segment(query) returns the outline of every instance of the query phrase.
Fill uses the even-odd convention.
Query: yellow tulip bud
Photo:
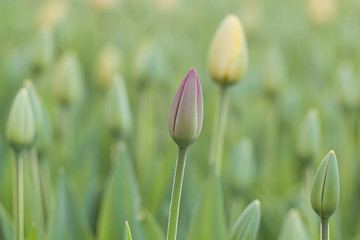
[[[213,39],[208,56],[208,66],[211,76],[221,84],[230,84],[239,81],[244,75],[247,69],[248,59],[247,47],[244,29],[238,17],[234,15],[228,15],[223,21],[217,31]]]

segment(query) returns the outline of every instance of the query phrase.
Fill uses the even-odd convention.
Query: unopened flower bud
[[[6,134],[7,140],[11,147],[17,152],[19,152],[33,143],[35,136],[35,128],[36,130],[34,115],[30,99],[28,92],[25,88],[21,88],[18,92],[12,105],[8,119],[7,124]]]
[[[322,218],[328,219],[335,211],[338,205],[340,196],[340,184],[338,166],[336,156],[334,151],[330,151],[325,157],[322,161],[316,173],[312,189],[311,196],[311,203],[314,210],[318,215]]]
[[[53,88],[54,94],[58,101],[64,105],[68,106],[78,101],[82,97],[83,91],[83,78],[80,66],[79,60],[74,52],[66,52],[60,59],[56,67],[56,72],[54,80]]]
[[[231,236],[231,240],[247,239],[248,240],[255,240],[257,236],[260,223],[261,214],[260,201],[258,200],[254,200],[253,202],[249,204],[247,208],[243,212],[235,223],[232,230]]]
[[[193,67],[186,76],[180,85],[176,93],[172,103],[170,111],[169,116],[168,126],[170,134],[176,143],[181,147],[187,147],[195,141],[199,135],[202,127],[203,117],[203,99],[201,85],[197,73]]]
[[[321,133],[320,118],[317,109],[310,109],[307,113],[302,123],[300,131],[300,136],[298,148],[299,154],[302,160],[307,162],[311,161],[315,157],[317,157],[320,148],[321,138]]]
[[[105,123],[108,128],[112,134],[116,137],[121,137],[126,136],[131,128],[131,119],[130,106],[126,89],[124,81],[120,75],[116,75],[113,81],[112,86],[109,90],[105,110]]]
[[[109,45],[105,47],[100,51],[96,65],[96,72],[95,83],[102,89],[108,89],[111,85],[114,78],[114,75],[121,70],[122,57],[121,53],[117,47],[115,46]]]
[[[248,63],[248,59],[247,46],[245,34],[243,27],[238,17],[234,15],[228,15],[223,21],[217,31],[213,39],[208,56],[208,68],[212,77],[221,84],[230,84],[239,81],[244,75],[247,69]]]
[[[29,95],[30,100],[32,107],[34,115],[35,124],[36,128],[36,136],[38,136],[42,130],[43,126],[43,115],[41,103],[36,91],[36,90],[31,80],[27,79],[29,80],[25,80],[24,85],[25,89],[26,88]]]

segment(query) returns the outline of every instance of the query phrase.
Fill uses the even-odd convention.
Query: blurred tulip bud
[[[298,211],[294,209],[291,209],[286,216],[282,226],[278,240],[290,240],[288,239],[295,240],[310,240],[311,238],[304,224]]]
[[[120,52],[117,48],[116,46],[109,45],[102,49],[98,57],[98,58],[95,69],[96,69],[96,74],[95,81],[96,85],[100,87],[102,89],[108,89],[111,85],[114,78],[114,75],[119,72],[121,71],[122,56]]]
[[[354,66],[349,62],[343,62],[338,66],[337,71],[337,81],[338,85],[337,87],[340,99],[344,107],[351,109],[359,105],[359,89],[358,78],[355,73]]]
[[[115,75],[113,81],[112,86],[109,90],[106,103],[105,110],[105,123],[108,128],[113,136],[117,138],[127,136],[131,128],[131,116],[129,100],[124,82],[121,76]]]
[[[248,0],[241,2],[243,3],[241,7],[240,14],[241,17],[242,15],[242,21],[245,29],[247,33],[251,35],[253,33],[257,32],[261,23],[262,23],[263,19],[262,20],[264,13],[263,7],[263,3],[260,3],[259,0]]]
[[[272,46],[270,49],[267,53],[266,57],[265,58],[265,66],[263,80],[264,78],[264,89],[268,96],[271,97],[276,97],[276,96],[283,86],[284,85],[283,83],[285,78],[286,70],[285,62],[282,55],[280,50],[276,47]]]
[[[197,74],[194,68],[192,68],[181,83],[176,93],[172,103],[170,111],[169,116],[168,126],[170,134],[174,140],[179,146],[183,147],[187,147],[195,141],[199,135],[202,127],[203,119],[203,99],[201,85]]]
[[[132,238],[130,228],[128,223],[126,220],[125,224],[124,237],[123,239],[126,240],[132,240]]]
[[[339,177],[338,166],[336,156],[332,149],[325,157],[322,161],[316,173],[314,181],[312,188],[311,197],[311,203],[314,210],[318,215],[322,218],[328,219],[335,211],[338,205],[340,196],[340,182]]]
[[[36,90],[31,80],[27,79],[29,80],[25,80],[23,85],[27,90],[29,96],[33,111],[34,115],[35,124],[36,130],[36,138],[42,130],[43,124],[43,116],[41,103],[36,91]]]
[[[64,53],[57,64],[54,79],[53,88],[54,94],[57,100],[62,104],[66,106],[70,105],[75,103],[82,98],[83,90],[83,78],[79,62],[77,56],[74,52],[69,51]]]
[[[48,1],[44,1],[43,5],[40,8],[37,15],[38,19],[38,24],[40,28],[44,28],[43,27],[51,29],[55,28],[64,17],[66,13],[67,9],[67,3],[66,1],[56,0],[52,0]]]
[[[153,0],[154,4],[159,12],[165,12],[163,13],[170,12],[176,5],[176,0]]]
[[[140,46],[136,54],[134,64],[136,76],[140,81],[158,81],[164,79],[164,74],[166,77],[166,73],[163,71],[167,71],[168,67],[163,67],[167,65],[162,48],[162,45],[157,42],[158,41],[146,39]]]
[[[300,131],[300,135],[298,148],[299,154],[302,160],[306,161],[310,161],[316,157],[317,157],[320,148],[321,140],[321,127],[319,114],[317,109],[310,109],[303,120]]]
[[[237,220],[234,225],[232,229],[231,236],[231,240],[255,240],[257,236],[260,223],[261,215],[261,211],[260,204],[259,200],[255,200],[251,203],[250,203]]]
[[[256,171],[257,167],[255,162],[252,141],[249,139],[243,139],[236,145],[230,156],[229,171],[228,178],[229,176],[230,185],[235,192],[238,193],[247,189],[251,189],[253,185],[256,178]]]
[[[41,71],[50,67],[53,62],[53,60],[55,52],[54,39],[53,32],[48,28],[40,28],[35,38],[33,50],[33,66],[34,70],[36,73]]]
[[[8,142],[13,149],[17,152],[19,152],[33,143],[35,136],[36,127],[35,122],[34,115],[32,107],[30,98],[28,92],[25,88],[21,88],[17,94],[11,108],[7,123],[6,136]]]
[[[208,56],[208,68],[212,77],[221,84],[230,84],[239,81],[244,75],[247,69],[248,59],[247,47],[244,29],[238,17],[234,15],[228,15],[223,21],[217,30],[211,44],[210,50]]]
[[[119,3],[119,0],[91,0],[91,2],[95,10],[100,11],[108,11],[116,8]]]
[[[308,2],[307,7],[309,16],[312,22],[317,25],[325,25],[332,21],[334,19],[337,9],[337,1],[335,0],[308,0]]]

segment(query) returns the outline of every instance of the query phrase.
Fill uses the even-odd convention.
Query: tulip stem
[[[37,233],[41,236],[38,238],[43,239],[42,235],[44,231],[45,222],[44,217],[43,205],[42,198],[41,185],[39,167],[38,157],[36,148],[32,147],[30,151],[30,157],[32,177],[33,185],[33,196],[35,215],[36,223],[39,230]]]
[[[329,219],[325,218],[322,218],[321,221],[321,230],[320,228],[321,234],[321,240],[329,240]]]
[[[13,170],[13,207],[14,229],[14,234],[13,239],[16,240],[24,240],[24,199],[23,190],[24,192],[23,185],[23,157],[21,152],[17,152]]]
[[[168,225],[167,240],[176,240],[179,214],[181,195],[183,181],[185,165],[186,163],[186,152],[187,148],[179,147],[178,150],[178,154],[177,158],[174,178],[170,205]]]
[[[216,112],[213,128],[211,144],[210,153],[210,164],[211,166],[215,165],[215,170],[217,175],[220,176],[221,174],[222,162],[223,150],[224,142],[227,117],[229,102],[228,90],[227,86],[220,86],[220,94],[218,108]]]

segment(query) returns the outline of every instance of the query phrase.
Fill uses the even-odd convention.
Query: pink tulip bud
[[[203,117],[203,99],[201,85],[197,73],[193,67],[186,76],[180,85],[176,93],[172,103],[169,115],[169,120],[168,124],[169,130],[171,136],[177,144],[181,147],[187,147],[193,143],[199,135],[202,127]]]

